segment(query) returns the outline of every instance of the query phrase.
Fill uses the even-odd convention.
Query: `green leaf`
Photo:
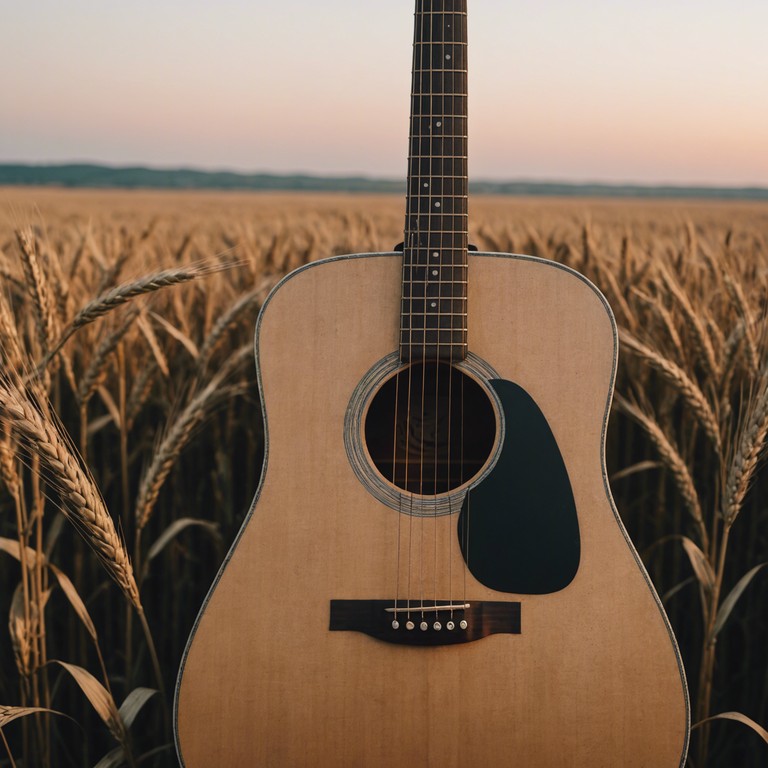
[[[151,689],[143,687],[139,687],[130,692],[119,709],[119,713],[122,719],[126,729],[130,729],[135,718],[144,705],[154,694],[159,692],[155,689]]]
[[[707,722],[718,719],[724,719],[736,721],[748,726],[754,731],[768,744],[768,731],[746,715],[738,712],[725,712],[710,717],[696,723],[692,728],[693,730]]]
[[[722,628],[740,597],[752,579],[760,569],[768,565],[768,562],[756,566],[746,573],[737,583],[721,604],[717,614],[710,638],[710,642],[716,637]]]

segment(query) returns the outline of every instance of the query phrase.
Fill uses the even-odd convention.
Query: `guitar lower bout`
[[[616,331],[608,306],[593,286],[567,268],[529,256],[469,254],[468,349],[486,367],[473,375],[490,393],[496,428],[490,455],[472,478],[449,479],[450,494],[465,494],[437,514],[410,514],[397,499],[419,495],[388,478],[359,445],[357,453],[390,496],[377,498],[350,458],[350,428],[363,446],[367,408],[362,405],[350,426],[350,402],[370,371],[397,348],[402,260],[395,254],[369,254],[318,261],[287,277],[266,301],[257,325],[257,360],[265,417],[266,459],[257,499],[201,611],[185,655],[176,696],[177,743],[186,768],[214,765],[335,768],[382,768],[393,765],[462,768],[524,765],[528,768],[672,768],[683,765],[687,749],[688,699],[679,652],[657,597],[614,508],[606,480],[604,441],[616,364]],[[526,524],[519,522],[527,497],[543,493],[562,500],[563,488],[535,471],[542,457],[530,436],[541,413],[561,460],[577,519],[563,541],[579,544],[567,569],[554,578],[550,564],[531,577],[554,544],[536,549],[542,537],[559,536],[547,503]],[[485,630],[501,619],[508,628],[468,642],[425,642],[462,631],[461,620]],[[400,644],[375,635],[394,631],[426,640]],[[479,553],[502,552],[489,573]],[[501,616],[472,616],[499,603]],[[410,617],[386,608],[411,608]],[[461,535],[469,517],[469,542]]]

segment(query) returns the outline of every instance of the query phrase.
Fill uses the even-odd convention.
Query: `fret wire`
[[[412,195],[412,197],[417,198],[422,198],[426,199],[430,198],[434,196],[443,199],[462,199],[466,200],[469,196],[465,194],[452,194],[438,193],[433,195],[427,194],[420,194]]]
[[[457,213],[447,213],[431,211],[414,211],[412,210],[408,212],[410,216],[423,217],[434,217],[443,216],[448,217],[448,216],[468,218],[468,213],[461,212]],[[434,230],[445,233],[449,231],[454,234],[462,234],[464,230]]]
[[[464,333],[468,331],[467,327],[457,328],[430,328],[424,329],[402,328],[400,333],[412,335],[414,334],[449,333]]]
[[[408,189],[405,235],[406,246],[403,253],[403,286],[400,342],[402,359],[446,358],[452,361],[466,357],[466,279],[454,280],[456,276],[467,277],[467,176],[465,172],[467,157],[467,134],[466,1],[456,0],[460,10],[443,7],[438,10],[422,7],[434,4],[423,1],[416,7],[412,78],[409,147],[416,151],[408,156]],[[436,126],[435,121],[460,120],[461,122]],[[443,202],[443,210],[435,210],[432,203]],[[432,261],[433,254],[439,254],[438,261]],[[460,317],[459,327],[452,326]],[[456,217],[440,219],[435,216]]]

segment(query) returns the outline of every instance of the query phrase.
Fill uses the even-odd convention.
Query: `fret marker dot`
[[[437,303],[435,302],[431,302],[430,306],[433,308],[435,308],[437,305]]]
[[[438,208],[439,208],[441,204],[439,203],[441,202],[435,202],[435,207]]]
[[[438,274],[438,270],[433,270],[432,273],[433,276],[437,276]]]
[[[437,127],[441,127],[442,123],[441,121],[437,121],[436,124]]]
[[[445,56],[446,60],[450,60],[452,55],[448,54]]]
[[[428,186],[428,183],[424,183],[423,186],[424,188],[428,188],[429,184]]]
[[[432,254],[433,258],[437,258],[439,257],[439,253],[437,252],[433,252]]]

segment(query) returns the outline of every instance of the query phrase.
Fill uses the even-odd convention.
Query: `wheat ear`
[[[677,390],[692,409],[707,434],[715,445],[716,449],[720,454],[722,444],[718,422],[715,412],[699,387],[685,372],[682,368],[645,345],[623,329],[620,329],[620,340],[625,347],[643,359]]]
[[[17,371],[21,370],[23,364],[24,356],[22,352],[15,319],[6,298],[4,291],[0,290],[0,353],[2,353],[9,368]]]
[[[754,332],[755,322],[753,313],[744,294],[742,286],[737,280],[735,280],[727,270],[723,270],[723,279],[729,293],[734,304],[744,323],[744,340],[748,355],[749,363],[753,372],[757,372],[759,368],[759,355]]]
[[[57,335],[58,324],[56,316],[53,310],[54,304],[46,275],[38,258],[36,249],[29,232],[17,229],[16,236],[20,247],[27,291],[31,299],[34,310],[34,317],[40,343],[44,352],[51,348]],[[49,357],[54,357],[54,351]]]
[[[768,372],[764,371],[761,377],[759,390],[748,402],[734,457],[730,464],[725,483],[722,508],[724,517],[728,524],[732,524],[739,512],[751,481],[758,465],[759,459],[765,447],[768,434]]]
[[[703,550],[708,551],[709,539],[703,518],[700,500],[687,465],[677,449],[669,439],[656,420],[637,405],[617,394],[615,400],[617,407],[634,420],[645,430],[671,474],[678,489],[698,530]]]
[[[223,339],[227,331],[237,323],[242,315],[260,303],[276,281],[275,278],[267,278],[261,282],[259,286],[243,295],[220,316],[206,337],[200,349],[197,365],[198,372],[203,371],[211,357]]]
[[[139,312],[138,307],[134,306],[125,312],[125,316],[120,324],[108,335],[103,337],[97,348],[81,381],[78,390],[78,397],[81,403],[86,403],[91,397],[106,375],[106,367],[108,358],[131,327]]]
[[[138,590],[127,553],[93,480],[77,459],[57,424],[43,416],[26,393],[10,381],[3,379],[0,383],[0,419],[10,427],[28,450],[38,456],[46,478],[59,492],[62,510],[90,546],[106,570],[117,583],[131,603],[141,612],[142,608]]]
[[[38,371],[44,369],[51,359],[77,330],[136,297],[168,287],[188,282],[209,274],[226,269],[231,265],[225,265],[202,262],[202,263],[156,272],[122,284],[104,293],[84,306],[62,333],[38,367]]]
[[[675,299],[680,309],[692,339],[696,355],[708,377],[714,381],[719,377],[721,370],[717,360],[709,333],[700,319],[698,313],[693,307],[687,295],[668,269],[660,261],[658,268],[664,286]]]
[[[141,531],[148,523],[161,488],[179,455],[195,430],[202,422],[215,405],[224,397],[230,395],[229,390],[221,388],[222,383],[235,367],[252,354],[251,344],[243,346],[232,355],[209,382],[187,405],[179,414],[165,434],[154,452],[152,460],[143,476],[136,505],[136,514],[137,528]]]

